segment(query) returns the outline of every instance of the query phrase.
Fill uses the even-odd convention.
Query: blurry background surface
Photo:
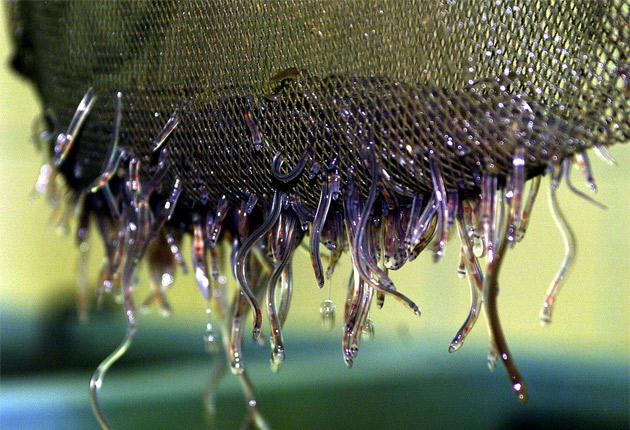
[[[434,265],[428,253],[392,275],[397,287],[419,303],[424,315],[419,319],[391,300],[370,315],[376,326],[376,338],[364,342],[352,369],[345,368],[341,354],[341,317],[350,264],[347,256],[332,280],[332,295],[339,317],[333,333],[322,331],[318,308],[329,292],[317,288],[307,255],[298,255],[294,263],[295,291],[285,331],[286,360],[281,372],[273,375],[268,367],[269,350],[252,344],[246,335],[245,360],[258,392],[260,409],[275,428],[628,428],[630,369],[630,192],[630,148],[617,146],[611,149],[620,166],[612,169],[595,157],[593,162],[602,200],[610,209],[602,211],[561,188],[559,198],[579,241],[576,263],[558,300],[552,325],[542,328],[537,317],[547,287],[563,259],[563,244],[546,205],[547,183],[545,179],[526,239],[508,254],[501,276],[500,313],[510,346],[528,386],[530,403],[522,407],[513,395],[501,364],[492,374],[486,369],[487,332],[482,318],[460,352],[448,354],[448,344],[465,319],[470,305],[467,282],[456,277],[458,248],[452,243],[443,262]],[[31,142],[31,124],[41,111],[33,89],[8,69],[11,53],[6,28],[0,30],[0,228],[0,292],[2,371],[0,398],[0,428],[5,429],[97,429],[88,402],[88,382],[93,369],[122,339],[125,328],[122,307],[111,306],[93,313],[89,323],[79,323],[75,306],[78,254],[72,237],[60,237],[50,225],[52,210],[43,200],[29,197],[46,154],[37,151]],[[205,306],[192,277],[179,275],[169,297],[176,313],[169,320],[153,314],[140,317],[138,336],[128,355],[109,371],[101,394],[104,412],[115,428],[238,428],[244,411],[237,381],[228,374],[217,395],[218,415],[214,422],[204,415],[202,396],[215,359],[204,352]],[[89,275],[94,292],[103,247],[92,236]],[[142,276],[137,299],[149,292],[146,276]],[[2,26],[6,25],[5,9],[0,7]],[[189,241],[185,242],[185,257],[189,260]]]

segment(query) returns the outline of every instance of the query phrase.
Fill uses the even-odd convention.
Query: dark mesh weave
[[[76,188],[98,175],[112,130],[115,92],[123,92],[122,145],[149,159],[151,142],[176,109],[183,120],[168,141],[173,175],[184,179],[185,189],[182,200],[188,207],[227,194],[231,200],[246,199],[250,193],[265,194],[272,190],[271,162],[274,154],[283,153],[289,167],[294,166],[307,148],[312,148],[312,161],[327,165],[336,157],[343,177],[352,165],[367,182],[359,148],[369,142],[376,150],[389,184],[400,193],[429,191],[428,158],[438,156],[448,188],[476,189],[475,173],[484,170],[506,171],[516,145],[526,145],[529,175],[549,164],[553,157],[565,155],[591,145],[625,142],[630,138],[630,10],[626,1],[564,1],[542,0],[530,2],[474,1],[284,1],[174,2],[26,2],[12,5],[19,56],[15,64],[36,82],[44,102],[54,114],[61,130],[67,125],[84,93],[91,86],[99,98],[83,129],[79,144],[63,170]],[[302,176],[296,188],[306,205],[316,207],[319,187]],[[255,150],[255,132],[245,117],[249,115],[261,135],[261,150]]]

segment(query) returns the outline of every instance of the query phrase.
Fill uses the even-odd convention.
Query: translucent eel
[[[496,245],[493,241],[496,232],[495,227],[495,222],[497,205],[496,198],[498,184],[497,183],[497,176],[491,173],[485,172],[482,177],[482,189],[481,212],[481,221],[485,246],[485,254],[489,262],[492,262],[494,258],[494,249]]]
[[[442,258],[447,240],[446,235],[447,199],[444,182],[438,162],[434,158],[430,158],[430,170],[433,186],[433,190],[437,208],[438,220],[437,234],[438,242],[435,251],[434,261],[438,261]]]
[[[175,112],[169,119],[156,138],[154,139],[152,147],[152,152],[156,152],[159,151],[167,139],[174,130],[178,125],[180,121],[179,115]]]
[[[246,318],[247,304],[247,299],[242,291],[237,291],[237,296],[234,301],[234,309],[232,317],[232,322],[230,328],[230,343],[228,351],[231,372],[236,375],[242,374],[244,370],[242,351],[242,327]]]
[[[255,392],[252,384],[247,374],[243,372],[238,377],[245,397],[247,408],[247,417],[245,422],[241,428],[255,428],[259,430],[270,430],[269,426],[258,410]]]
[[[605,162],[612,166],[617,166],[617,162],[614,158],[604,146],[600,145],[595,145],[594,148],[596,154]]]
[[[373,296],[374,289],[367,283],[359,278],[356,296],[356,303],[351,304],[353,307],[346,322],[344,331],[343,342],[344,360],[347,366],[351,367],[355,358],[358,354],[361,337],[366,320],[369,313],[370,306]]]
[[[408,248],[405,242],[406,231],[404,229],[403,224],[407,216],[406,210],[396,210],[388,214],[382,223],[384,259],[384,267],[391,270],[397,270],[401,268],[407,260],[408,256]],[[380,254],[380,248],[374,251],[378,261],[378,254]]]
[[[206,233],[208,241],[208,246],[213,249],[215,249],[218,238],[220,234],[223,221],[229,209],[229,202],[226,195],[222,195],[217,206],[216,211],[213,216],[208,216],[206,226]]]
[[[420,219],[422,211],[422,204],[424,201],[424,197],[421,195],[415,195],[413,198],[411,207],[409,213],[409,218],[407,226],[405,231],[404,244],[407,250],[412,249],[412,241],[413,235],[415,231],[419,230],[419,224],[418,222]]]
[[[323,288],[324,284],[324,276],[320,253],[320,243],[322,230],[329,210],[332,199],[333,189],[332,184],[334,176],[339,174],[334,172],[329,172],[322,182],[320,199],[312,226],[312,230],[310,234],[310,255],[315,275],[319,288]]]
[[[176,179],[173,192],[158,211],[157,219],[153,216],[149,204],[149,198],[153,188],[143,189],[140,182],[139,174],[140,164],[138,158],[132,157],[129,164],[129,168],[125,186],[127,201],[122,221],[127,227],[124,236],[126,252],[124,258],[122,281],[123,301],[128,323],[127,334],[119,347],[99,365],[90,382],[90,395],[93,411],[103,429],[110,429],[101,412],[98,403],[98,395],[105,373],[128,349],[136,332],[135,308],[132,296],[134,284],[134,275],[138,264],[151,241],[153,229],[158,229],[170,218],[182,188],[181,181]],[[166,170],[169,166],[164,164],[161,168]],[[106,185],[102,188],[108,190],[110,186]],[[115,202],[110,202],[110,206],[116,206]],[[156,179],[155,175],[152,180]]]
[[[202,295],[205,300],[210,300],[211,294],[211,285],[209,273],[207,265],[206,254],[206,250],[204,236],[203,225],[200,214],[193,214],[192,218],[193,228],[192,264],[193,270],[197,283]]]
[[[236,241],[236,246],[232,248],[237,248],[240,246],[240,242],[246,238],[250,233],[250,217],[251,211],[247,211],[248,202],[242,201],[239,207],[236,212],[237,234],[235,237]]]
[[[437,202],[434,194],[433,195],[418,218],[415,219],[410,229],[407,233],[404,241],[409,244],[409,248],[413,251],[421,241],[422,237],[425,233],[437,210]],[[412,254],[411,252],[408,258],[411,262],[415,257],[412,258]]]
[[[212,286],[207,264],[203,222],[201,218],[198,214],[193,214],[192,219],[193,229],[192,264],[197,283],[202,295],[206,302],[206,315],[207,319],[204,340],[207,350],[211,351],[214,347],[215,339],[211,318],[211,308]]]
[[[129,325],[124,339],[117,349],[112,352],[98,367],[92,376],[90,382],[90,401],[93,412],[96,418],[103,430],[111,430],[111,429],[104,416],[99,405],[99,395],[103,382],[103,378],[108,370],[118,359],[124,355],[129,348],[136,332],[136,325]]]
[[[468,202],[471,208],[470,219],[471,222],[468,228],[471,230],[470,233],[472,235],[473,251],[477,258],[481,258],[485,256],[486,252],[486,245],[484,239],[482,222],[482,209],[484,205],[482,198],[473,202]]]
[[[509,242],[509,246],[513,247],[516,242],[517,229],[521,221],[522,200],[525,178],[525,157],[524,148],[519,147],[515,152],[512,162],[513,167],[509,182],[508,197],[510,211],[509,215],[512,222],[508,226],[508,234],[507,238]]]
[[[347,215],[351,225],[356,225],[356,229],[353,233],[354,239],[351,243],[354,248],[354,255],[356,256],[358,272],[364,281],[381,293],[392,295],[395,299],[411,309],[416,315],[420,316],[420,310],[416,304],[404,295],[396,291],[393,283],[384,271],[377,265],[369,251],[366,231],[368,226],[368,222],[372,216],[373,207],[379,192],[382,188],[378,164],[374,153],[369,146],[364,146],[363,155],[370,169],[371,181],[368,198],[360,214],[358,210],[360,206],[360,198],[355,189],[354,184],[349,182],[349,204],[344,206],[351,210]]]
[[[54,112],[51,108],[45,108],[43,114],[36,116],[31,126],[31,139],[34,143],[38,151],[48,148],[54,141],[59,131],[58,121]]]
[[[562,163],[567,165],[563,167],[565,181],[569,189],[575,194],[596,206],[597,207],[604,210],[608,209],[607,206],[599,202],[590,196],[577,189],[572,183],[570,177],[570,168],[571,160],[567,158]]]
[[[252,117],[251,111],[244,112],[244,118],[250,132],[254,146],[254,149],[258,151],[261,149],[262,135],[259,130],[258,125]]]
[[[457,191],[447,192],[447,209],[445,219],[445,240],[448,240],[454,224],[455,224],[459,203],[459,194]]]
[[[506,202],[506,193],[504,187],[496,191],[494,198],[496,207],[495,217],[496,220],[494,225],[492,228],[492,244],[498,244],[503,241],[506,236],[504,230],[500,227],[505,224],[506,220],[506,212],[505,208]],[[509,224],[508,226],[508,233],[509,231]]]
[[[103,187],[108,182],[118,169],[119,162],[126,152],[118,147],[120,130],[122,103],[122,92],[117,92],[115,112],[114,131],[110,143],[107,159],[101,171],[101,174],[86,188],[90,193],[94,193]]]
[[[166,292],[174,280],[175,268],[176,260],[168,244],[164,235],[160,234],[158,239],[149,248],[147,258],[150,283],[152,291],[140,307],[140,312],[147,312],[150,306],[153,302],[157,302],[161,313],[165,316],[170,316],[172,313],[172,309],[166,297]]]
[[[236,275],[239,285],[253,309],[254,315],[254,326],[253,333],[254,339],[259,339],[262,325],[262,313],[259,304],[248,283],[245,268],[245,261],[253,246],[256,242],[267,234],[275,224],[279,218],[282,206],[282,202],[284,194],[276,189],[273,198],[268,217],[263,221],[262,225],[246,238],[235,257],[234,271]]]
[[[233,304],[233,311],[231,321],[229,328],[229,346],[227,349],[231,372],[236,375],[240,375],[244,372],[244,368],[242,350],[242,341],[243,333],[242,328],[245,321],[248,302],[247,298],[242,290],[237,290]],[[247,259],[243,261],[244,266],[249,272],[259,274],[255,280],[254,291],[257,292],[263,290],[263,286],[267,284],[267,278],[271,270],[267,263],[255,258],[249,254]]]
[[[125,217],[128,221],[126,230],[126,256],[124,260],[122,276],[122,286],[124,306],[127,316],[129,325],[135,325],[135,307],[133,299],[134,279],[135,270],[141,258],[142,251],[149,236],[150,220],[151,214],[148,200],[143,199],[143,190],[141,186],[139,177],[140,163],[136,157],[132,157],[129,164],[128,177],[126,184],[128,203],[125,212]]]
[[[166,199],[158,206],[152,223],[150,236],[151,240],[155,239],[164,226],[166,222],[170,220],[174,212],[178,200],[183,190],[183,183],[179,178],[175,178],[170,193]]]
[[[343,214],[338,212],[333,215],[333,226],[330,230],[334,232],[334,248],[331,253],[329,264],[326,275],[329,280],[331,278],[337,263],[340,259],[342,254],[348,247],[347,242],[345,239],[345,231],[344,227]]]
[[[217,361],[212,374],[207,383],[204,395],[204,406],[207,413],[212,417],[214,417],[216,413],[216,405],[215,401],[214,396],[219,385],[221,381],[227,372],[227,365],[224,360],[215,360]]]
[[[588,156],[585,152],[575,153],[575,159],[579,169],[581,172],[592,193],[597,193],[597,188],[592,171],[591,164]]]
[[[288,264],[287,264],[282,273],[281,280],[281,296],[278,314],[279,319],[281,327],[284,326],[288,313],[291,301],[293,288],[292,277],[292,261],[293,255],[290,255]]]
[[[344,326],[342,340],[342,350],[344,361],[347,367],[353,366],[353,359],[356,355],[350,351],[351,338],[355,329],[357,322],[359,308],[363,291],[365,287],[365,282],[361,277],[358,271],[358,262],[352,256],[351,250],[351,257],[353,265],[353,276],[351,277],[344,309]]]
[[[268,425],[258,410],[255,392],[252,384],[243,366],[241,349],[243,332],[240,329],[246,318],[247,301],[242,292],[237,290],[237,297],[234,301],[234,311],[231,322],[228,325],[230,331],[229,336],[229,346],[226,350],[231,370],[239,379],[246,403],[247,411],[247,417],[245,422],[243,428],[256,428],[262,430],[270,429]],[[264,263],[256,258],[250,258],[252,265],[248,267],[250,278],[255,273],[259,275],[255,280],[255,293],[263,293],[271,268],[268,262]],[[237,361],[233,361],[236,357]]]
[[[268,251],[268,244],[266,240],[258,242],[257,246],[253,249],[253,255],[258,262],[265,268],[265,270],[256,272],[252,271],[248,272],[248,279],[255,279],[256,281],[254,293],[259,303],[266,301],[266,287],[270,276],[274,266],[274,262]],[[254,339],[261,347],[265,347],[265,339],[261,330],[261,335],[258,339]]]
[[[228,370],[228,363],[227,356],[229,345],[229,331],[231,312],[229,300],[226,288],[226,282],[220,278],[213,290],[215,314],[220,321],[221,337],[223,345],[223,357],[216,357],[219,359],[213,361],[215,364],[212,374],[206,384],[206,388],[204,394],[204,406],[206,411],[211,417],[215,417],[216,411],[215,394],[218,386]],[[219,350],[218,344],[215,350]],[[220,263],[224,263],[223,258]]]
[[[78,224],[76,234],[77,243],[79,251],[79,258],[77,271],[78,275],[77,290],[77,312],[80,321],[85,322],[89,319],[89,315],[88,294],[87,295],[89,281],[88,276],[88,259],[90,247],[88,240],[88,236],[90,224],[90,213],[83,204],[81,211],[78,217]]]
[[[227,349],[228,358],[232,373],[238,377],[245,397],[247,410],[247,420],[246,425],[242,428],[251,428],[252,423],[258,429],[269,429],[268,425],[258,410],[255,392],[252,384],[243,367],[241,346],[242,342],[242,325],[246,317],[247,301],[242,291],[236,291],[237,296],[234,301],[234,311],[232,317],[232,323],[230,327],[229,346]]]
[[[433,210],[431,217],[427,222],[424,227],[421,234],[418,239],[418,243],[414,247],[409,254],[409,261],[414,260],[431,242],[435,236],[437,232],[438,221],[438,217]]]
[[[284,344],[282,336],[281,323],[276,307],[276,301],[275,296],[276,288],[281,276],[288,264],[295,247],[296,237],[296,220],[294,216],[289,216],[286,212],[280,216],[279,224],[283,217],[289,217],[286,221],[280,228],[278,241],[275,245],[276,255],[274,255],[276,261],[266,287],[267,295],[267,310],[271,328],[271,336],[270,334],[272,352],[271,357],[271,370],[278,372],[284,360]]]
[[[123,249],[124,235],[125,231],[121,228],[120,214],[117,207],[114,207],[118,218],[114,215],[110,218],[102,215],[97,225],[105,248],[105,256],[101,265],[97,293],[97,307],[101,306],[105,292],[111,292],[115,283],[115,276],[119,263],[119,250]]]
[[[163,147],[160,151],[158,161],[155,170],[153,174],[149,180],[143,192],[144,196],[148,196],[152,194],[163,182],[169,169],[170,165],[168,158],[168,147]]]
[[[352,365],[352,360],[357,357],[361,338],[369,312],[374,293],[374,288],[369,285],[368,283],[361,280],[358,290],[359,293],[357,306],[353,315],[352,314],[353,319],[347,323],[346,328],[347,337],[345,337],[344,350],[347,365]]]
[[[143,197],[142,204],[145,219],[140,225],[144,225],[146,237],[142,236],[141,240],[130,238],[139,248],[133,251],[139,261],[153,243],[155,253],[149,258],[149,271],[154,294],[144,301],[141,307],[141,311],[146,311],[148,306],[156,299],[159,304],[163,315],[167,316],[171,314],[171,309],[164,293],[173,282],[174,272],[174,264],[168,261],[173,259],[172,251],[169,250],[168,256],[161,257],[157,254],[163,249],[170,248],[166,242],[159,243],[155,240],[166,240],[162,234],[164,225],[171,218],[178,200],[183,190],[183,185],[180,179],[176,178],[173,184],[171,192],[167,198],[156,207],[155,215],[147,209],[149,196]]]
[[[525,236],[531,215],[532,210],[540,187],[541,181],[541,176],[536,176],[531,180],[531,184],[527,199],[524,206],[522,214],[520,224],[519,222],[515,238],[517,242],[522,241]]]
[[[476,257],[474,255],[471,240],[466,230],[466,224],[463,212],[460,208],[457,219],[457,226],[459,235],[462,245],[463,262],[465,267],[465,275],[467,276],[470,289],[471,301],[470,311],[466,320],[453,339],[449,346],[449,352],[453,352],[459,350],[463,344],[466,337],[475,325],[482,307],[482,302],[483,279],[483,274]]]
[[[298,195],[294,192],[289,193],[289,199],[290,205],[293,210],[297,215],[300,221],[302,231],[308,231],[309,223],[314,221],[315,214],[308,211],[304,208]]]
[[[354,211],[360,197],[353,192],[349,191],[344,206],[347,210],[346,217],[346,221],[351,228],[356,224],[356,233],[353,233],[354,238],[351,242],[356,261],[359,276],[366,282],[378,291],[391,295],[397,300],[412,310],[416,315],[420,316],[421,312],[417,305],[404,295],[395,290],[393,283],[385,273],[380,269],[371,256],[366,250],[365,243],[366,245],[365,235],[367,224],[377,197],[379,188],[378,183],[378,169],[374,159],[374,154],[369,151],[371,159],[372,181],[370,188],[368,199],[363,208],[362,213],[359,215]]]
[[[175,232],[170,231],[170,229],[166,228],[165,235],[166,240],[169,246],[170,251],[182,270],[182,273],[187,274],[188,272],[188,268],[182,255],[180,250],[181,240],[181,233]]]
[[[549,191],[549,204],[555,222],[559,229],[563,239],[565,247],[565,254],[561,266],[549,287],[539,317],[543,325],[550,323],[554,304],[563,282],[568,275],[576,253],[576,245],[575,236],[558,204],[556,193],[561,181],[561,173],[566,173],[569,164],[563,163],[562,167],[555,167],[562,171],[552,174]]]
[[[53,158],[54,166],[58,168],[64,163],[72,147],[79,132],[91,110],[97,98],[93,92],[93,88],[90,87],[80,102],[70,123],[66,132],[58,134],[53,150]]]
[[[502,329],[498,313],[497,303],[498,287],[498,278],[501,265],[508,247],[507,248],[508,240],[504,240],[494,244],[493,253],[493,258],[488,260],[486,274],[483,285],[483,299],[486,304],[486,313],[491,333],[492,345],[489,361],[494,360],[495,350],[507,370],[513,390],[521,402],[526,403],[528,398],[523,381],[510,352]],[[501,229],[503,233],[491,235],[494,236],[507,237],[509,225],[512,221],[508,213],[507,221],[497,227],[497,229]]]
[[[242,304],[240,316],[245,319],[247,303],[242,292],[238,291],[230,306],[224,281],[223,283],[220,277],[213,291],[215,307],[215,311],[223,325],[224,336],[222,336],[226,360],[219,360],[206,386],[204,397],[205,409],[210,415],[214,415],[215,411],[214,393],[227,369],[226,363],[235,364],[232,359],[236,350],[239,368],[229,366],[238,377],[245,397],[247,410],[247,418],[244,424],[245,428],[270,429],[257,408],[257,404],[253,387],[240,361],[241,354],[240,347],[242,340],[240,329],[242,319],[238,324],[238,330],[235,336],[237,347],[234,351],[231,344],[233,340],[233,323],[234,311]],[[263,289],[260,280],[267,280],[263,277],[258,278],[256,288]],[[240,296],[243,302],[239,302]]]
[[[304,169],[308,160],[311,155],[311,150],[306,150],[303,154],[298,161],[296,165],[292,170],[285,174],[281,173],[281,168],[285,161],[280,154],[276,154],[273,159],[272,163],[272,167],[271,171],[274,178],[284,183],[288,183],[293,181],[298,178]]]
[[[466,276],[466,265],[464,252],[463,247],[463,245],[460,245],[459,258],[457,271],[457,275],[460,279],[464,279]]]

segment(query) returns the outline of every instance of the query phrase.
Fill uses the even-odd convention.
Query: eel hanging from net
[[[508,250],[523,239],[543,175],[550,175],[549,201],[568,250],[543,303],[541,321],[549,322],[558,292],[575,254],[575,239],[558,205],[556,191],[562,182],[587,200],[599,204],[571,184],[570,169],[576,165],[591,192],[597,191],[587,154],[589,149],[613,163],[606,147],[630,140],[630,6],[623,0],[425,2],[274,1],[263,3],[186,1],[8,2],[15,52],[13,67],[36,85],[44,112],[38,123],[38,144],[47,149],[51,161],[43,166],[36,187],[60,207],[64,225],[76,218],[78,246],[83,253],[92,222],[96,225],[106,251],[97,293],[120,295],[129,325],[125,341],[97,369],[90,384],[94,411],[103,428],[109,428],[97,400],[105,372],[127,349],[135,336],[137,312],[156,303],[165,314],[172,312],[166,295],[177,270],[188,271],[182,247],[183,235],[192,235],[191,268],[207,308],[208,319],[205,340],[210,350],[219,348],[214,326],[220,327],[225,361],[208,385],[207,406],[213,411],[212,392],[227,367],[240,379],[247,399],[249,423],[262,429],[267,426],[258,409],[241,350],[245,318],[252,314],[256,339],[266,325],[270,337],[272,369],[279,370],[285,357],[282,328],[289,311],[292,289],[292,259],[298,247],[309,245],[316,283],[321,288],[332,275],[341,254],[350,254],[353,269],[343,313],[342,352],[348,367],[356,359],[362,337],[374,332],[369,315],[373,300],[379,308],[387,297],[420,316],[419,306],[395,286],[388,275],[426,250],[440,261],[455,233],[460,240],[458,273],[469,280],[471,298],[470,314],[450,345],[450,352],[460,348],[484,307],[490,334],[490,367],[502,360],[517,398],[527,401],[526,390],[502,331],[497,306],[499,272]],[[153,292],[138,309],[134,295],[138,264],[147,263]],[[328,299],[320,307],[325,324],[332,327],[337,307]],[[241,287],[233,293],[225,288],[229,271]]]

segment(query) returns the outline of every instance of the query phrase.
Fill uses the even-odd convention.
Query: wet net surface
[[[99,98],[82,130],[81,142],[63,168],[76,186],[84,185],[99,174],[113,127],[116,92],[123,94],[121,143],[148,160],[153,140],[174,112],[181,114],[181,123],[169,138],[171,174],[183,178],[185,189],[181,199],[191,206],[207,201],[216,202],[223,193],[236,202],[253,194],[272,193],[271,168],[274,155],[281,153],[291,167],[310,149],[309,162],[326,166],[336,163],[344,177],[350,166],[361,172],[363,182],[369,181],[359,149],[369,144],[400,193],[430,192],[429,157],[438,159],[448,188],[479,188],[478,174],[486,168],[506,172],[517,145],[527,149],[529,172],[539,171],[553,159],[596,144],[609,144],[630,139],[629,8],[623,1],[449,2],[254,2],[101,2],[26,2],[13,7],[21,27],[23,53],[22,70],[35,79],[44,101],[60,127],[70,121],[80,99],[90,86]],[[313,184],[301,178],[296,188],[307,206],[315,209],[318,197]]]

